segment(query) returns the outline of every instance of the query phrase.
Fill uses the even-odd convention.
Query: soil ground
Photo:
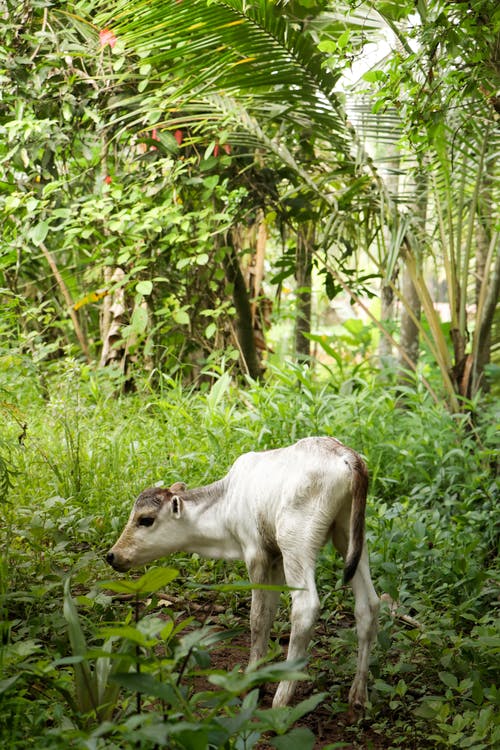
[[[320,750],[329,746],[353,750],[381,750],[390,746],[385,738],[372,730],[362,717],[353,717],[349,712],[333,713],[327,701],[323,701],[315,710],[301,719],[296,726],[309,727],[316,737],[315,750]],[[233,637],[230,641],[223,641],[210,650],[211,668],[229,671],[237,665],[247,663],[250,644],[250,632]],[[198,621],[206,620],[217,628],[224,629],[217,621],[217,613],[213,611],[213,605],[208,602],[195,605],[186,601],[186,611],[195,616]],[[293,703],[297,703],[319,690],[313,680],[298,683]],[[271,684],[262,687],[260,704],[261,708],[270,708],[276,686]],[[245,627],[248,622],[248,612],[245,607],[240,607],[237,618],[240,625]],[[206,690],[212,686],[203,678],[195,678],[195,690]],[[321,646],[322,627],[319,622],[315,637],[319,647]],[[271,747],[265,740],[258,744],[258,750],[266,750]],[[315,655],[321,656],[320,649],[315,653],[314,645],[311,652],[312,662]],[[351,627],[353,623],[347,620],[344,627]],[[286,635],[282,640],[282,645],[286,648]],[[179,602],[175,607],[179,612]],[[349,688],[346,684],[346,694]]]

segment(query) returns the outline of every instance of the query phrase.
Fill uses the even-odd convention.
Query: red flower
[[[108,175],[104,178],[104,182],[109,185],[110,184],[112,183],[112,177],[109,175]]]
[[[177,129],[174,133],[174,137],[177,142],[177,144],[180,146],[182,144],[183,140],[183,131],[179,129]]]
[[[109,44],[110,47],[113,48],[117,42],[117,38],[113,31],[107,28],[105,28],[99,32],[99,38],[101,47],[104,47]]]
[[[214,146],[213,153],[214,157],[218,157],[221,150],[222,149],[227,155],[231,154],[231,148],[230,144],[226,144],[220,145],[217,141]]]
[[[159,141],[160,139],[158,135],[158,132],[156,128],[153,128],[151,134],[151,138],[154,140]],[[157,147],[153,145],[151,147],[150,145],[150,150],[157,150]]]

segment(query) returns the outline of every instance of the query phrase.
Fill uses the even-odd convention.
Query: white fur
[[[313,437],[301,440],[289,447],[263,452],[252,452],[240,456],[222,481],[190,491],[180,484],[168,489],[148,490],[138,498],[123,533],[108,555],[108,560],[117,570],[127,570],[177,551],[196,552],[206,557],[245,560],[251,582],[280,585],[284,582],[295,589],[291,594],[291,633],[287,659],[293,660],[305,656],[319,610],[319,601],[315,584],[315,565],[319,551],[329,538],[345,558],[349,559],[353,542],[351,538],[351,508],[353,477],[361,460],[353,451],[332,438]],[[370,648],[376,634],[379,601],[371,581],[366,544],[359,542],[361,555],[352,580],[358,638],[358,661],[356,674],[349,696],[349,703],[358,709],[365,704]],[[269,636],[279,597],[275,592],[253,590],[250,619],[251,629],[251,663],[266,656]],[[281,682],[272,705],[286,705],[292,698],[294,682]],[[140,517],[146,516],[156,519],[151,527],[139,526]]]

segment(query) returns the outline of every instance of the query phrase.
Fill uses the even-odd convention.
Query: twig
[[[39,246],[50,267],[65,300],[72,323],[77,337],[81,347],[89,363],[91,359],[86,339],[81,328],[75,311],[73,307],[73,302],[70,295],[63,278],[60,273],[54,258],[44,243],[42,241]]]
[[[401,621],[413,628],[421,630],[423,629],[423,625],[418,621],[410,616],[409,615],[398,612],[398,609],[401,603],[394,601],[390,595],[385,593],[380,596],[381,601],[388,603],[389,607],[389,611],[392,617]]]

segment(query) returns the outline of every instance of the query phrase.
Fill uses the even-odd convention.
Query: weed
[[[0,537],[2,551],[0,589],[1,632],[0,735],[6,748],[25,748],[27,735],[33,748],[152,748],[162,743],[172,747],[251,747],[264,732],[272,732],[274,745],[281,748],[279,731],[288,742],[297,714],[268,713],[258,704],[258,685],[278,678],[283,666],[267,664],[257,671],[213,670],[208,660],[224,625],[231,628],[245,617],[249,594],[243,589],[218,593],[224,612],[217,632],[206,626],[185,625],[210,583],[235,584],[244,574],[242,567],[186,554],[173,558],[181,574],[168,584],[175,605],[163,606],[154,592],[137,619],[128,606],[111,599],[122,594],[93,585],[107,572],[102,557],[123,524],[135,496],[147,486],[183,480],[193,487],[219,478],[241,452],[275,447],[312,433],[335,435],[365,455],[372,475],[366,529],[377,590],[390,596],[396,607],[383,609],[377,649],[373,652],[369,713],[370,739],[363,740],[366,724],[345,726],[346,742],[389,748],[456,747],[483,748],[498,745],[498,621],[495,616],[499,585],[498,550],[495,410],[485,402],[473,432],[467,416],[452,416],[419,392],[406,394],[406,409],[398,407],[399,394],[368,380],[346,390],[334,382],[316,381],[304,365],[269,369],[266,382],[237,387],[225,374],[204,389],[187,388],[162,375],[158,394],[147,384],[135,395],[117,398],[115,383],[74,363],[64,373],[47,380],[44,399],[33,397],[32,389],[5,398],[19,410],[25,430],[12,417],[7,420],[0,451],[12,468]],[[349,596],[340,585],[341,564],[330,546],[323,551],[316,572],[324,609],[309,669],[320,689],[329,691],[324,704],[338,723],[354,668],[355,641]],[[296,730],[293,747],[311,747],[310,733]],[[276,622],[275,637],[284,637],[283,626]],[[73,594],[62,588],[70,574]],[[204,689],[193,687],[203,677]],[[135,693],[142,695],[140,712]],[[310,710],[315,700],[299,709]]]

